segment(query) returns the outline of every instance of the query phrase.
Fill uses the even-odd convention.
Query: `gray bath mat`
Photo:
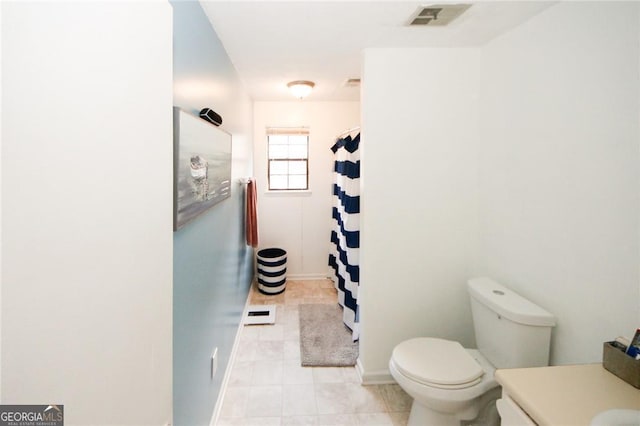
[[[342,320],[342,308],[336,304],[299,304],[301,362],[302,366],[312,366],[339,367],[355,365],[358,354],[358,342],[352,342],[352,331],[346,327]]]

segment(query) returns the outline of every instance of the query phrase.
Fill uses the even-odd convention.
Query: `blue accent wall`
[[[232,190],[231,197],[218,204],[174,234],[173,349],[173,419],[174,425],[209,425],[242,316],[253,273],[253,250],[245,245],[244,229],[245,187],[237,183],[239,177],[252,175],[251,139],[252,123],[251,101],[243,87],[219,39],[198,1],[171,1],[174,14],[174,104],[193,114],[205,107],[210,107],[223,116],[223,129],[233,134],[233,153]],[[211,355],[214,347],[218,348],[218,372],[211,378]]]

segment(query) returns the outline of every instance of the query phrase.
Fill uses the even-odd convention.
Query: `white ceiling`
[[[459,3],[446,0],[430,2],[410,1],[288,1],[200,0],[203,8],[253,99],[258,101],[275,100],[293,100],[286,87],[286,83],[293,80],[313,80],[316,84],[314,91],[307,99],[317,101],[340,100],[359,100],[359,89],[343,86],[347,78],[361,78],[361,52],[366,48],[401,47],[465,47],[478,46],[519,25],[556,2],[545,1],[465,1],[473,5],[446,27],[410,27],[406,25],[418,8],[432,4]]]

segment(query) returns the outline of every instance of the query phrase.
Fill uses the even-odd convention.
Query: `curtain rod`
[[[357,130],[360,130],[360,126],[357,126],[344,131],[335,137],[338,139],[353,132]]]
[[[285,127],[267,126],[266,131],[267,135],[288,135],[295,134],[308,135],[310,132],[309,127],[300,126],[292,127]]]

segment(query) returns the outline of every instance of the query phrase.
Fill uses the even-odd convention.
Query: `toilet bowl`
[[[413,426],[458,426],[467,421],[488,426],[499,425],[499,417],[495,405],[501,390],[494,378],[495,368],[538,367],[548,365],[551,329],[555,324],[555,318],[548,312],[503,286],[488,278],[473,278],[468,283],[477,349],[466,349],[456,341],[430,337],[418,337],[401,342],[394,348],[389,363],[389,370],[396,381],[413,399],[408,425]]]
[[[491,426],[499,424],[497,413],[491,407],[500,396],[500,389],[494,378],[495,369],[482,355],[478,350],[464,348],[457,342],[434,338],[415,338],[403,342],[394,348],[389,364],[390,371],[395,380],[414,400],[408,425],[436,425],[440,426],[459,425],[463,421],[476,419],[480,415],[484,417],[483,425]]]

